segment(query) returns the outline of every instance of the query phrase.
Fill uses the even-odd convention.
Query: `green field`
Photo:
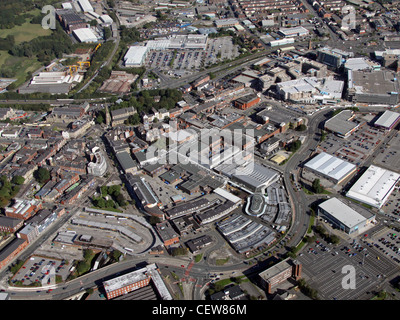
[[[43,66],[36,58],[18,57],[12,56],[6,51],[0,49],[0,69],[11,70],[15,74],[11,77],[18,79],[15,85],[19,86],[24,83],[28,72],[32,72]],[[35,38],[41,36],[46,36],[51,34],[51,30],[47,29],[48,30],[43,29],[41,25],[37,24],[31,24],[29,19],[25,23],[20,26],[16,26],[11,29],[0,29],[0,37],[4,38],[9,35],[13,35],[15,38],[15,43],[19,44],[25,41],[30,41]],[[38,9],[28,12],[34,15],[39,15],[42,13]]]
[[[43,29],[40,24],[31,24],[30,21],[32,20],[28,20],[20,26],[16,26],[11,29],[0,29],[0,38],[4,38],[9,35],[13,35],[15,38],[15,44],[19,44],[25,41],[29,41],[37,37],[42,36],[46,36],[51,34],[51,29]],[[39,9],[26,12],[36,16],[41,15],[41,11]]]

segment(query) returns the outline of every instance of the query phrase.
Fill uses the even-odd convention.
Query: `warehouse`
[[[326,179],[335,183],[335,184],[339,184],[355,172],[357,167],[355,165],[328,154],[324,152],[322,152],[316,156],[305,164],[304,167],[314,173],[322,176]]]
[[[309,33],[309,31],[305,28],[301,26],[295,26],[297,27],[287,28],[283,28],[279,29],[278,33],[283,36],[286,37],[307,36]]]
[[[376,208],[381,208],[384,204],[398,183],[400,178],[400,174],[372,165],[371,165],[349,190],[346,195],[348,197],[369,205]]]
[[[147,48],[143,46],[131,46],[127,52],[124,57],[124,62],[125,66],[130,67],[138,67],[142,66],[146,57],[147,52]]]
[[[381,128],[385,130],[390,130],[395,127],[395,125],[399,122],[400,118],[400,114],[399,113],[388,110],[387,110],[382,114],[381,114],[374,124],[377,127]]]
[[[92,6],[88,0],[78,0],[78,2],[83,12],[93,12],[94,10]]]
[[[97,37],[90,28],[81,28],[73,30],[73,33],[77,40],[82,43],[87,43],[98,42],[98,38]]]
[[[337,228],[343,231],[348,234],[351,234],[357,232],[361,232],[375,219],[375,215],[371,213],[367,210],[361,208],[357,208],[357,211],[352,208],[336,198],[332,198],[325,201],[318,206],[318,216],[322,217],[322,218],[327,220],[331,223]]]

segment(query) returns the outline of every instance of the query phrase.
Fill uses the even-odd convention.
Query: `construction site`
[[[31,80],[23,86],[19,88],[19,93],[33,93],[38,92],[56,94],[66,94],[77,84],[83,81],[85,74],[91,65],[91,60],[93,56],[102,44],[98,43],[94,48],[78,49],[72,54],[53,62],[44,68],[44,70],[34,74]]]

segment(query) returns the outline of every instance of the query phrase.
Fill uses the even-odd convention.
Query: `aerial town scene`
[[[242,302],[228,312],[244,315],[244,301],[283,300],[400,300],[400,69],[400,0],[0,0],[0,300],[124,300]],[[164,313],[162,306],[153,313]]]

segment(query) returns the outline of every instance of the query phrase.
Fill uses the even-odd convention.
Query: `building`
[[[387,110],[381,114],[378,119],[374,122],[374,126],[381,128],[385,130],[390,130],[394,128],[399,122],[400,118],[400,114],[399,113],[388,110]]]
[[[124,65],[127,67],[138,67],[142,66],[145,60],[147,53],[147,47],[143,46],[130,46],[128,50],[123,59],[124,61]]]
[[[0,251],[0,269],[4,268],[6,266],[28,245],[28,242],[24,239],[16,238]]]
[[[310,103],[314,103],[318,101],[325,103],[331,101],[337,102],[341,100],[344,86],[344,82],[339,80],[335,80],[328,78],[305,77],[301,78],[282,82],[276,84],[276,89],[279,96],[284,100],[296,102]]]
[[[283,282],[290,278],[297,280],[301,278],[302,272],[302,266],[297,260],[293,260],[288,258],[259,273],[258,278],[261,284],[261,285],[268,294],[272,294],[278,285]]]
[[[96,176],[104,176],[107,170],[107,161],[103,153],[100,149],[101,148],[95,148],[94,152],[90,155],[91,160],[92,161],[88,163],[87,168],[88,174],[90,174]]]
[[[387,200],[400,180],[400,174],[395,172],[378,167],[372,164],[353,185],[346,194],[347,197],[351,198],[376,208],[381,208]]]
[[[13,233],[15,232],[23,226],[23,224],[24,220],[5,216],[0,216],[0,231],[6,233]]]
[[[167,220],[157,224],[155,228],[160,237],[163,242],[164,246],[167,247],[171,246],[171,245],[179,243],[179,236],[175,229],[173,227],[169,220]]]
[[[151,264],[142,268],[103,282],[103,286],[105,290],[107,299],[113,299],[149,285],[151,280],[161,300],[172,300],[172,297],[169,292],[163,281],[161,276],[157,268],[156,264]]]
[[[223,290],[213,294],[210,296],[211,300],[246,300],[246,296],[245,292],[242,291],[239,285],[231,285],[233,286],[228,286],[223,289]]]
[[[130,173],[136,173],[137,171],[137,164],[133,159],[129,153],[125,151],[120,152],[116,153],[116,157],[122,169],[125,174]]]
[[[57,10],[56,13],[58,19],[63,27],[66,31],[67,33],[71,33],[74,29],[84,28],[88,25],[87,24],[79,15],[71,10]]]
[[[333,224],[337,228],[348,234],[352,234],[359,231],[361,232],[367,226],[375,219],[375,215],[367,210],[362,210],[360,207],[357,211],[352,208],[336,198],[331,198],[318,205],[318,210],[317,212],[319,216]]]
[[[11,207],[7,207],[3,210],[5,210],[5,215],[8,217],[20,219],[25,220],[27,220],[33,216],[38,211],[42,208],[42,203],[36,200],[26,200],[17,198],[14,201],[14,203]]]
[[[267,198],[262,194],[253,194],[248,197],[247,202],[245,209],[245,212],[249,215],[258,217],[266,213],[267,208],[268,204]]]
[[[394,105],[398,104],[399,100],[399,83],[396,74],[388,70],[384,70],[368,72],[362,71],[353,71],[349,70],[347,76],[347,99],[355,103],[362,103]]]
[[[242,110],[246,110],[251,107],[257,104],[261,101],[260,97],[259,97],[255,94],[250,94],[239,98],[234,101],[234,106]]]
[[[93,12],[94,10],[92,6],[89,1],[90,0],[78,0],[78,3],[81,8],[83,12]]]
[[[81,28],[77,29],[74,29],[72,32],[73,34],[79,42],[84,43],[93,43],[98,42],[98,38],[90,28]]]
[[[272,47],[284,45],[289,44],[293,44],[295,41],[295,39],[290,37],[286,38],[277,40],[273,40],[269,42],[269,45]]]
[[[126,186],[132,198],[139,200],[140,205],[144,208],[150,207],[148,208],[156,207],[160,201],[151,188],[146,182],[145,179],[134,175],[132,173],[128,173],[126,176],[127,183]]]
[[[287,28],[283,28],[279,29],[278,34],[279,34],[285,37],[303,37],[309,35],[309,30],[301,26],[297,26],[295,27]]]
[[[355,173],[357,168],[356,165],[350,163],[336,157],[330,155],[324,152],[321,152],[313,158],[306,163],[305,162],[304,168],[336,184],[339,184],[348,178]]]
[[[342,138],[347,138],[363,124],[357,121],[353,121],[355,117],[355,113],[350,110],[343,110],[325,122],[324,127],[325,130],[332,132]]]
[[[136,110],[134,107],[127,107],[129,108],[125,108],[113,110],[111,112],[111,117],[112,121],[111,125],[114,126],[124,124],[125,120],[128,120],[129,116],[133,115],[138,112]]]
[[[253,163],[249,163],[239,166],[235,163],[227,164],[223,163],[215,168],[219,172],[230,178],[232,183],[236,183],[241,185],[252,193],[256,192],[260,192],[270,185],[278,180],[280,176],[279,173],[271,168],[268,168],[255,162]]]
[[[342,50],[328,47],[324,47],[317,50],[317,61],[325,64],[333,68],[337,69],[341,67],[343,65],[347,58],[351,58],[355,55],[354,54],[353,52],[346,52]]]

